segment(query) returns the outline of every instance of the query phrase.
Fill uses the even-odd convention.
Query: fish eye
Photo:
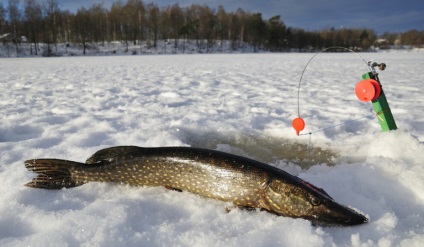
[[[321,204],[321,200],[319,198],[315,197],[311,197],[310,199],[310,203],[314,206],[317,206]]]

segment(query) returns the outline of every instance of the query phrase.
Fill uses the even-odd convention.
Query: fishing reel
[[[371,78],[365,79],[361,81],[356,85],[355,89],[355,93],[357,97],[360,101],[366,102],[375,100],[380,96],[382,89],[381,90],[381,85],[378,79],[378,73],[377,73],[375,68],[378,67],[383,72],[386,68],[386,64],[384,63],[379,63],[370,61],[367,63],[372,72],[374,76]]]
[[[368,66],[372,69],[376,67],[377,67],[382,71],[384,71],[386,69],[386,65],[385,63],[381,63],[379,64],[375,62],[372,63],[372,65],[370,60],[368,63]]]

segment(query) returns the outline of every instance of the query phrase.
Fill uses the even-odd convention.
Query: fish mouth
[[[370,220],[365,216],[360,214],[356,214],[354,217],[344,218],[333,219],[330,221],[326,221],[324,225],[333,226],[355,226],[363,224],[368,222]]]
[[[360,213],[353,209],[334,203],[334,205],[329,206],[324,212],[313,217],[312,221],[313,225],[322,226],[355,226],[363,224],[369,222],[369,219],[364,215]]]
[[[349,219],[344,222],[343,221],[344,225],[348,225],[353,226],[362,224],[367,223],[368,223],[369,219],[366,216],[359,213],[351,209],[350,210],[352,211],[352,215]]]

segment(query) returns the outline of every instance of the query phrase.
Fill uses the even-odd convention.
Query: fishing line
[[[307,133],[299,134],[299,136],[306,135],[314,134],[315,133],[329,129],[346,124],[346,123],[360,120],[373,116],[377,115],[379,113],[375,113],[372,109],[373,113],[372,114],[366,115],[359,118],[355,119],[348,120],[340,123],[323,128],[313,131]]]
[[[356,55],[366,64],[368,69],[372,72],[372,71],[369,66],[367,61],[364,58],[354,51],[348,48],[343,47],[339,47],[335,46],[336,47],[329,47],[322,50],[314,54],[309,60],[305,66],[301,74],[298,86],[297,104],[298,106],[298,116],[300,119],[300,89],[302,81],[303,76],[308,66],[315,57],[319,54],[325,51],[327,51],[333,49],[342,49],[346,51],[348,51]]]
[[[370,72],[374,72],[367,61],[361,56],[357,53],[351,49],[348,48],[335,46],[336,47],[330,47],[323,49],[320,51],[316,53],[309,59],[304,68],[302,72],[300,77],[298,86],[297,103],[297,112],[298,118],[300,118],[301,120],[300,113],[300,89],[303,77],[308,66],[317,55],[323,52],[334,49],[340,49],[351,52],[352,53],[359,57],[365,64],[370,71]],[[378,117],[379,112],[373,112],[373,114],[366,115],[359,118],[345,121],[338,124],[333,125],[313,131],[307,133],[301,134],[298,131],[298,135],[309,135],[308,142],[308,159],[311,160],[311,138],[313,133],[315,133],[339,126],[343,125],[349,122],[356,121],[375,115]],[[303,119],[301,125],[302,123],[304,127],[304,124]]]
[[[312,134],[322,131],[339,126],[343,125],[349,122],[357,121],[375,115],[378,117],[378,113],[375,113],[372,109],[373,113],[359,118],[345,121],[335,125],[330,126],[320,129],[313,131],[307,133],[299,134],[299,136],[309,135],[308,142],[308,160],[311,161],[311,152],[312,144],[311,140]]]

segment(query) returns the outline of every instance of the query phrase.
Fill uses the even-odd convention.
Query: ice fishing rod
[[[355,90],[357,97],[362,101],[366,102],[371,101],[373,106],[374,112],[378,118],[382,131],[396,130],[397,126],[393,116],[386,97],[381,84],[378,74],[375,69],[377,66],[383,72],[386,68],[386,63],[381,63],[379,64],[375,62],[372,64],[370,60],[367,65],[371,68],[371,72],[362,75],[363,80],[358,83]]]
[[[386,63],[381,63],[379,64],[375,62],[367,61],[357,53],[349,48],[341,47],[328,47],[314,54],[306,64],[301,74],[298,86],[297,105],[297,117],[292,121],[292,125],[295,130],[297,135],[304,129],[306,125],[304,120],[300,115],[300,89],[303,76],[308,66],[317,55],[328,50],[335,49],[348,51],[358,56],[367,66],[370,72],[364,74],[361,81],[356,85],[355,92],[359,100],[364,102],[371,101],[374,109],[374,114],[378,117],[382,130],[385,131],[397,129],[395,122],[383,90],[375,68],[378,67],[382,71],[386,69]],[[342,124],[336,124],[338,125],[327,127],[313,132],[323,131],[322,130],[341,125]],[[311,132],[307,134],[313,134]]]

